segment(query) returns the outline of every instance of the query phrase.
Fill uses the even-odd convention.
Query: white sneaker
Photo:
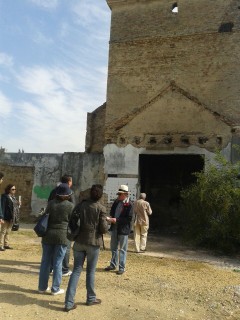
[[[73,271],[68,271],[67,273],[63,273],[62,276],[64,277],[71,276],[72,272]]]
[[[64,289],[60,289],[56,292],[51,292],[52,295],[59,295],[64,293],[65,292]]]
[[[43,290],[38,290],[39,294],[40,292],[41,294],[50,292],[50,287],[46,288],[48,289],[41,291]]]

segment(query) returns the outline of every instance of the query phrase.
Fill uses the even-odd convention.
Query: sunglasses
[[[17,189],[13,188],[11,190],[13,191]]]

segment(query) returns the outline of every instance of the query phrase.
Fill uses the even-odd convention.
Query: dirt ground
[[[110,257],[109,244],[109,236],[105,237],[106,251],[101,251],[96,274],[96,292],[98,297],[102,299],[102,304],[95,306],[86,306],[85,270],[80,280],[76,296],[77,309],[68,313],[63,312],[64,300],[64,295],[54,296],[47,294],[38,294],[37,289],[39,264],[41,256],[41,249],[40,240],[30,228],[11,233],[11,244],[15,249],[0,253],[0,311],[1,319],[25,319],[29,320],[46,319],[56,320],[69,319],[103,320],[108,319],[129,319],[133,320],[158,319],[166,320],[181,319],[216,320],[227,319],[240,319],[240,272],[238,272],[238,259],[214,256],[202,251],[198,251],[183,246],[174,240],[150,236],[148,243],[148,251],[143,254],[134,253],[133,241],[130,237],[126,273],[120,276],[113,272],[107,273],[102,269],[109,264]],[[69,278],[63,278],[62,288],[66,289]]]

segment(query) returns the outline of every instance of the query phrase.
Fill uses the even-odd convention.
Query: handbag
[[[49,215],[48,213],[44,213],[39,219],[37,223],[34,228],[34,230],[38,237],[42,237],[46,235],[48,226]]]
[[[17,223],[13,223],[11,230],[14,231],[18,231],[19,229],[19,224]]]

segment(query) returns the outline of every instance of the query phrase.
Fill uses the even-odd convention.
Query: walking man
[[[134,239],[136,251],[137,253],[146,251],[147,236],[149,227],[149,218],[148,216],[152,214],[152,210],[149,203],[145,201],[146,197],[146,193],[141,193],[139,197],[139,199],[134,202],[134,208],[133,208],[135,216],[134,229]]]

